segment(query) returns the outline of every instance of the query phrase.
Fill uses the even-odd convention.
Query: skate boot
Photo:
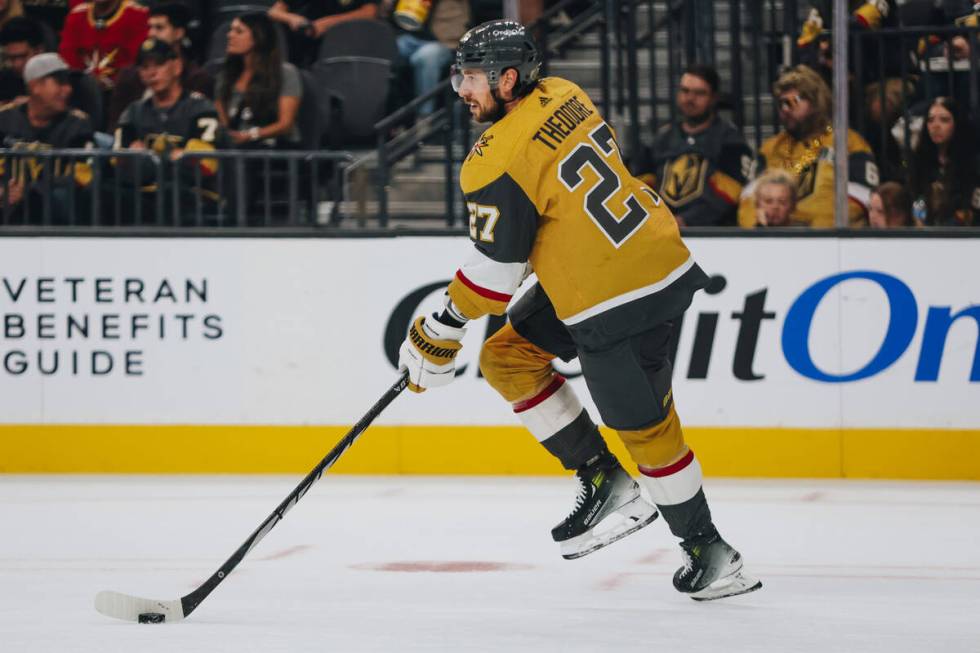
[[[576,471],[579,489],[574,508],[567,518],[551,530],[553,539],[559,543],[562,556],[567,559],[575,559],[584,556],[608,545],[638,530],[654,521],[659,516],[656,508],[641,497],[639,486],[611,454],[607,453]]]
[[[677,590],[688,595],[694,600],[703,601],[729,597],[754,591],[762,587],[762,582],[744,573],[741,555],[723,540],[717,531],[681,542],[681,547],[685,562],[684,566],[678,569],[673,578],[674,585]]]

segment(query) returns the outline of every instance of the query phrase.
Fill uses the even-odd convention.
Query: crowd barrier
[[[121,237],[104,237],[15,236],[0,230],[0,472],[300,472],[319,459],[394,379],[398,348],[414,315],[438,309],[443,290],[471,246],[463,236],[267,238],[255,237]],[[699,294],[681,323],[674,359],[674,394],[687,437],[709,475],[750,476],[980,479],[980,297],[977,237],[961,231],[922,238],[792,230],[776,235],[693,234],[686,240],[713,283]],[[532,438],[478,372],[479,344],[503,324],[503,317],[471,323],[460,358],[458,380],[446,388],[399,397],[340,463],[337,471],[364,473],[558,474],[564,471]],[[575,363],[559,366],[597,419]],[[613,433],[605,433],[614,449],[626,456]]]
[[[251,150],[185,151],[172,153],[135,150],[13,148],[0,149],[0,219],[0,225],[56,226],[248,227],[259,226],[313,226],[338,220],[338,210],[343,198],[343,175],[352,158],[349,153],[329,151]]]

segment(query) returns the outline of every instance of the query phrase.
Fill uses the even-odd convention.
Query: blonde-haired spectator
[[[792,222],[813,227],[835,227],[834,206],[835,169],[833,155],[832,95],[828,86],[816,72],[805,66],[796,66],[783,73],[772,87],[783,130],[763,142],[758,154],[755,169],[756,177],[770,169],[782,169],[791,175],[796,184],[797,200],[792,216]],[[870,148],[865,140],[853,130],[849,130],[847,136],[849,177],[847,186],[849,199],[847,220],[852,227],[866,224],[866,213],[871,189],[879,184],[878,170]],[[756,215],[755,186],[755,181],[743,189],[738,214],[738,223],[744,227],[754,227],[759,221]]]
[[[787,171],[775,169],[767,171],[757,180],[755,190],[755,213],[758,227],[782,227],[791,225],[791,216],[796,206],[796,199],[797,191],[795,179]]]

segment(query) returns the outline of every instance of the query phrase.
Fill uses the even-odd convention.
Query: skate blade
[[[642,497],[638,496],[631,501],[619,508],[607,518],[617,515],[624,517],[616,526],[597,534],[594,529],[559,543],[562,557],[569,560],[580,558],[607,546],[639,530],[654,521],[659,515],[654,506],[647,503]]]
[[[748,593],[758,590],[762,587],[761,581],[746,575],[739,571],[724,578],[718,579],[705,588],[688,596],[695,601],[707,601],[720,599]]]

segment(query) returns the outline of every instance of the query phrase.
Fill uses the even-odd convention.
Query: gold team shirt
[[[470,236],[476,250],[457,272],[448,289],[455,306],[468,318],[504,313],[513,293],[526,275],[528,262],[561,319],[568,327],[587,326],[614,317],[628,329],[638,331],[680,314],[690,303],[692,294],[708,280],[682,242],[675,219],[656,193],[627,171],[613,133],[587,95],[576,85],[562,78],[544,78],[518,105],[481,135],[463,164],[460,181],[470,215]]]
[[[768,168],[785,169],[796,180],[797,190],[796,206],[790,217],[791,225],[821,228],[833,228],[835,224],[834,216],[835,168],[833,144],[834,133],[828,129],[818,137],[804,141],[798,141],[783,131],[764,141],[759,151],[754,172],[756,179]],[[848,131],[848,220],[851,227],[861,226],[865,223],[872,190],[879,184],[878,170],[870,147],[864,139],[852,130]],[[750,228],[757,225],[755,194],[757,182],[753,181],[743,190],[738,211],[738,222],[741,227]]]

